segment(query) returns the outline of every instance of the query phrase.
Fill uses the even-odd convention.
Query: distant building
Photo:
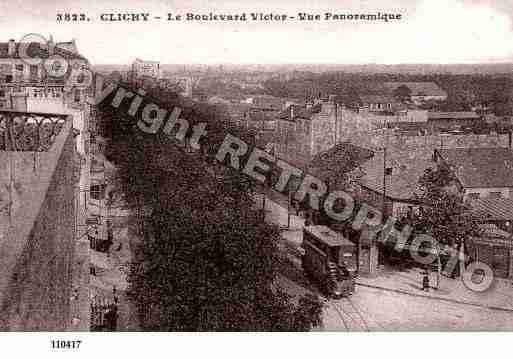
[[[394,95],[394,92],[400,87],[405,86],[411,91],[410,96],[411,100],[416,103],[420,103],[428,101],[443,101],[447,99],[447,93],[442,89],[434,82],[387,82],[383,84],[388,91],[390,95]]]
[[[156,61],[147,61],[136,58],[132,64],[129,73],[129,78],[133,81],[140,81],[145,79],[158,80],[161,78],[160,62]]]
[[[482,198],[513,198],[513,153],[510,148],[455,148],[453,149],[439,149],[435,150],[434,158],[439,166],[444,166],[450,170],[455,175],[457,187],[464,196],[465,200],[469,199],[472,200]]]
[[[385,95],[361,95],[360,98],[359,107],[360,111],[365,110],[372,112],[378,113],[389,112],[393,112],[397,107],[398,102],[396,101],[394,97]]]
[[[471,127],[475,125],[480,121],[483,121],[481,117],[477,113],[470,111],[462,111],[460,112],[428,112],[427,125],[430,129],[434,130],[438,130],[451,129],[465,127]]]
[[[44,105],[54,102],[69,105],[82,105],[85,101],[88,90],[71,86],[75,80],[80,84],[81,79],[70,78],[72,68],[89,68],[89,61],[77,52],[74,41],[65,46],[60,43],[54,43],[51,37],[47,44],[29,43],[26,52],[31,57],[39,57],[43,60],[40,64],[32,65],[25,62],[21,57],[20,44],[12,40],[0,44],[0,108],[7,109],[14,109],[22,111],[39,111],[38,105]],[[66,60],[68,68],[68,74],[60,77],[54,77],[49,74],[43,61],[53,55],[57,55]],[[55,61],[54,66],[63,66]],[[53,109],[49,111],[60,112]]]
[[[90,62],[79,53],[75,41],[55,43],[51,35],[49,40],[46,44],[36,43],[29,43],[26,52],[31,57],[38,57],[42,59],[41,63],[36,65],[27,64],[21,57],[20,43],[11,40],[0,44],[0,109],[44,113],[72,114],[74,127],[81,132],[77,138],[78,150],[82,154],[86,153],[88,124],[91,107],[87,100],[90,95],[91,87],[83,86],[83,81],[87,81],[86,77],[80,78],[84,73],[78,72],[74,75],[71,69],[90,69]],[[48,63],[44,62],[53,54],[67,61],[67,71],[63,76],[55,77],[48,70]],[[53,66],[66,66],[56,61]]]
[[[506,278],[513,279],[513,238],[511,234],[511,226],[508,232],[499,228],[495,225],[489,223],[481,225],[484,234],[479,238],[473,238],[467,245],[469,254],[473,260],[485,263],[492,269],[495,278]]]
[[[302,168],[308,164],[316,154],[335,146],[335,103],[330,101],[325,101],[312,106],[308,105],[305,107],[295,105],[291,105],[277,116],[276,137],[276,153],[278,157]]]
[[[269,95],[257,95],[247,99],[245,102],[252,105],[252,107],[263,109],[274,110],[280,111],[284,109],[287,100],[282,98],[276,97]]]

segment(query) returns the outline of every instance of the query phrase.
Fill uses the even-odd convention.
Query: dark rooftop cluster
[[[50,57],[50,53],[46,47],[36,42],[31,42],[24,45],[27,46],[25,50],[28,57],[35,58],[39,58],[46,59]],[[17,42],[15,44],[15,50],[13,55],[9,54],[9,42],[0,42],[0,59],[11,58],[20,58],[21,53],[20,48],[21,43]],[[87,61],[84,57],[79,54],[65,49],[58,45],[54,47],[54,54],[62,57],[67,60],[72,60],[77,59]]]

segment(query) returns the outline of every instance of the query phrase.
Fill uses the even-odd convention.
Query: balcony
[[[4,110],[0,110],[0,151],[27,151],[44,152],[48,151],[61,131],[67,121],[72,122],[72,116],[61,114],[35,113]]]

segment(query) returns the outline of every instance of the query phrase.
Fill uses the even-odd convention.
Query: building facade
[[[454,175],[456,179],[456,186],[463,195],[465,200],[473,200],[481,198],[513,198],[513,151],[509,148],[459,148],[457,149],[441,149],[435,150],[434,158],[439,166],[443,166],[450,170]]]

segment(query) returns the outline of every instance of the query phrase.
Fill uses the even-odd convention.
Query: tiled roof
[[[351,162],[353,166],[350,171],[359,166],[373,157],[374,152],[369,149],[357,146],[348,142],[337,144],[337,145],[328,150],[315,155],[308,165],[308,172],[321,180],[325,181],[329,180],[329,177],[338,175],[338,169],[347,166],[347,162]]]
[[[463,187],[478,188],[509,187],[513,187],[513,152],[507,148],[461,148],[457,149],[441,149],[436,151],[451,168]]]
[[[249,120],[254,121],[272,121],[276,120],[276,117],[278,113],[277,111],[269,111],[255,110],[251,110],[249,111],[248,112]]]
[[[384,82],[385,87],[389,89],[392,92],[400,86],[404,86],[408,87],[411,91],[411,96],[447,96],[447,93],[442,89],[434,82]]]
[[[49,57],[48,50],[43,48],[39,43],[32,42],[28,46],[26,52],[29,57],[39,57],[45,59]],[[87,61],[84,57],[79,54],[72,52],[57,46],[54,46],[54,54],[61,56],[65,59],[71,60],[76,59]],[[13,58],[20,59],[20,54],[19,47],[20,43],[15,43],[16,49],[14,56],[10,56],[8,52],[9,42],[0,42],[0,59]]]
[[[480,199],[477,199],[470,202],[472,208],[472,212],[484,220],[499,221],[513,221],[513,199],[509,198],[484,198]]]
[[[392,174],[386,176],[386,196],[392,198],[406,200],[413,200],[418,184],[419,178],[424,174],[425,170],[431,167],[436,167],[432,159],[431,153],[427,151],[388,151],[386,167],[392,169]],[[383,193],[383,152],[376,152],[373,158],[362,165],[362,169],[365,174],[360,181],[361,185],[379,193]]]
[[[481,117],[474,112],[469,111],[467,112],[428,112],[428,119],[431,120],[454,119],[478,119]]]

